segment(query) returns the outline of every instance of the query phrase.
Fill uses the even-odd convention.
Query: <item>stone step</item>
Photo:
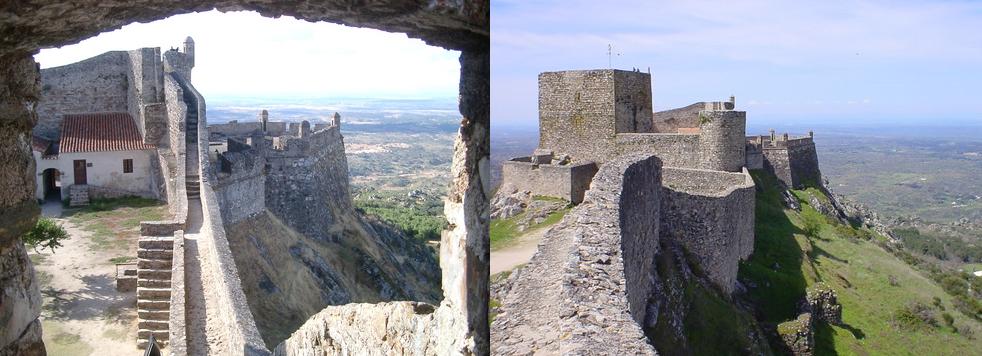
[[[138,323],[138,329],[161,331],[169,331],[169,322],[165,320],[140,320]]]
[[[165,237],[145,236],[141,236],[138,242],[138,247],[145,249],[159,249],[172,250],[173,248],[174,241],[173,237]]]
[[[141,279],[137,281],[137,287],[158,288],[171,288],[171,280],[145,279]]]
[[[139,329],[138,332],[138,339],[143,340],[145,343],[146,341],[152,333],[157,341],[164,341],[169,340],[169,331],[165,330],[159,330]]]
[[[137,296],[139,299],[152,300],[170,300],[171,290],[170,288],[160,288],[138,287],[137,290]]]
[[[169,320],[170,313],[169,310],[153,310],[139,309],[138,312],[138,317],[143,320]]]
[[[164,249],[145,249],[139,248],[137,252],[137,257],[143,259],[154,259],[171,260],[173,255],[173,251]]]
[[[138,259],[137,264],[138,268],[147,269],[171,269],[172,265],[172,260],[147,259]]]
[[[142,310],[165,311],[170,311],[170,300],[157,300],[141,299],[137,299],[137,308]]]
[[[138,279],[150,280],[148,279],[163,280],[171,280],[171,269],[165,269],[161,270],[159,269],[137,269]]]

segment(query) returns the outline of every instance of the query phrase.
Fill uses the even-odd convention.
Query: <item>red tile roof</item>
[[[143,150],[154,149],[153,145],[145,144],[138,130],[134,121],[128,113],[116,112],[103,113],[65,114],[62,123],[62,131],[59,148],[59,153],[84,152],[96,152],[134,150]]]

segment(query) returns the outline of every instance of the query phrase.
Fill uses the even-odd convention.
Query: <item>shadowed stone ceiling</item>
[[[216,10],[225,11],[254,10],[267,17],[291,16],[313,22],[323,21],[392,32],[401,32],[432,45],[457,50],[487,48],[489,35],[489,2],[485,0],[471,1],[455,0],[329,0],[325,1],[303,0],[86,0],[61,1],[39,0],[11,0],[0,4],[0,57],[33,53],[42,48],[57,47],[75,43],[103,32],[114,30],[132,22],[150,22],[178,14]],[[326,47],[331,44],[325,40]]]

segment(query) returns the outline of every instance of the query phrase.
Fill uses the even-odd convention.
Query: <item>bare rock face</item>
[[[521,214],[532,201],[532,194],[528,191],[521,191],[509,185],[499,187],[498,193],[491,199],[491,219],[506,219]]]
[[[41,329],[39,320],[41,297],[33,269],[21,238],[36,222],[40,210],[34,198],[35,183],[34,179],[35,165],[31,151],[31,129],[36,121],[35,111],[38,91],[38,68],[31,56],[15,59],[0,57],[0,133],[0,161],[4,169],[0,169],[0,331],[0,355],[45,355],[45,348],[41,339]]]

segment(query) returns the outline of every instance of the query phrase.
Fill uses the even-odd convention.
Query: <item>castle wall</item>
[[[135,120],[138,128],[146,143],[155,144],[166,132],[166,121],[164,112],[159,104],[163,102],[163,73],[161,64],[159,48],[142,48],[127,52],[130,63],[130,69],[127,73],[129,85],[127,105],[128,111]]]
[[[522,157],[503,162],[502,171],[503,180],[521,191],[531,191],[533,195],[539,195],[562,198],[573,203],[579,203],[583,200],[584,194],[589,188],[591,180],[598,170],[595,163],[589,163],[565,165],[543,164],[533,164],[528,157]]]
[[[164,182],[163,186],[170,210],[177,220],[182,221],[187,215],[187,202],[185,182],[186,178],[186,143],[185,139],[187,106],[183,98],[183,91],[171,75],[167,75],[164,79],[165,100],[164,105],[167,123],[167,137],[166,146],[157,149],[161,173]]]
[[[38,121],[33,131],[36,135],[51,139],[57,139],[61,133],[61,123],[63,114],[93,112],[128,112],[129,91],[129,78],[131,70],[129,54],[123,51],[113,51],[72,64],[42,70],[40,74],[42,86],[37,109]]]
[[[315,133],[308,139],[286,139],[286,147],[282,150],[268,150],[266,156],[268,166],[266,178],[265,195],[266,207],[289,226],[304,235],[327,241],[335,240],[337,232],[330,229],[341,212],[353,211],[348,179],[348,168],[342,138],[339,127],[332,127]]]
[[[234,121],[221,124],[214,124],[209,126],[209,132],[221,134],[230,137],[235,137],[246,136],[254,132],[263,130],[260,122],[240,122]],[[287,122],[267,122],[267,135],[274,136],[284,135],[289,133],[289,126]]]
[[[755,187],[748,171],[734,173],[704,170],[673,168],[663,168],[662,173],[661,228],[661,238],[675,241],[685,248],[696,260],[701,270],[725,292],[731,292],[735,284],[740,260],[748,258],[753,250],[754,226]]]
[[[793,188],[801,188],[810,184],[820,184],[822,180],[815,145],[811,138],[807,137],[784,141],[776,141],[773,146],[765,144],[763,148],[764,168],[774,173],[777,178],[787,186]]]
[[[217,300],[218,310],[213,311],[220,323],[216,329],[223,334],[217,338],[224,341],[221,349],[211,348],[212,352],[218,354],[269,354],[257,328],[242,288],[238,273],[225,232],[219,199],[213,187],[217,179],[210,166],[206,110],[204,99],[185,78],[188,89],[195,98],[198,105],[198,138],[196,142],[197,148],[192,149],[193,154],[198,154],[198,169],[200,173],[200,198],[202,223],[198,237],[199,251],[203,251],[201,256],[202,278],[211,281],[205,286],[204,293]]]
[[[701,160],[699,149],[699,134],[656,134],[648,133],[642,134],[624,133],[617,135],[616,142],[618,149],[618,154],[643,153],[658,156],[666,167],[678,167],[697,168]]]
[[[648,301],[655,289],[656,274],[655,257],[659,250],[659,225],[661,189],[661,163],[658,158],[644,155],[627,155],[608,162],[598,172],[583,203],[572,211],[562,224],[568,224],[566,232],[572,235],[575,252],[568,255],[573,261],[563,261],[562,266],[565,270],[562,295],[563,305],[560,328],[568,337],[564,336],[559,350],[565,354],[654,354],[641,328],[647,316]],[[604,328],[600,328],[583,315],[602,315]]]
[[[760,145],[748,143],[745,150],[746,154],[745,164],[748,169],[752,170],[763,169],[764,165],[763,151]]]
[[[699,168],[713,170],[735,172],[739,172],[745,163],[745,151],[746,141],[745,137],[746,113],[742,111],[722,110],[708,110],[700,112],[699,154],[703,160]]]
[[[264,160],[258,151],[249,149],[239,152],[228,151],[222,155],[222,165],[228,165],[229,174],[219,173],[217,181],[213,186],[218,196],[222,217],[226,224],[233,224],[251,216],[261,213],[265,208],[265,175],[263,174]],[[222,171],[227,170],[223,166]]]

